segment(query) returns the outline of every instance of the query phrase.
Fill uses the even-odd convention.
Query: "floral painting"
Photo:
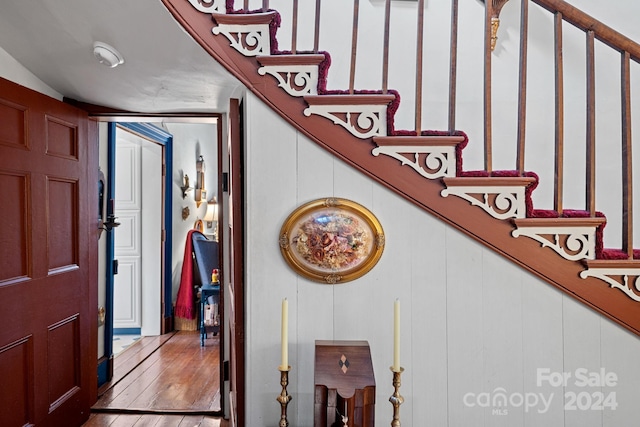
[[[357,217],[349,214],[335,211],[331,212],[325,212],[306,220],[300,224],[296,234],[292,239],[297,255],[301,257],[307,262],[320,268],[332,271],[351,268],[355,266],[365,258],[371,245],[372,238],[370,230],[359,221]]]
[[[343,282],[360,276],[373,267],[380,255],[384,244],[384,236],[377,220],[369,211],[354,202],[341,199],[329,198],[311,202],[298,209],[289,217],[282,229],[280,243],[285,259],[299,272],[314,280],[329,283]]]

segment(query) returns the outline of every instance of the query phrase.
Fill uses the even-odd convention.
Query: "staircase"
[[[640,335],[640,250],[633,250],[630,83],[629,64],[640,59],[640,46],[560,0],[532,0],[553,14],[556,25],[556,51],[562,51],[561,27],[563,20],[586,32],[588,68],[592,62],[594,40],[599,40],[621,53],[623,128],[623,248],[605,249],[603,234],[607,221],[606,214],[595,210],[594,172],[587,172],[586,209],[567,209],[563,207],[562,165],[556,162],[556,175],[554,209],[535,209],[531,195],[540,182],[536,173],[524,170],[524,124],[518,123],[518,158],[515,170],[493,170],[491,138],[491,91],[485,87],[485,168],[476,172],[463,169],[463,149],[471,142],[465,133],[455,129],[455,83],[450,89],[450,129],[442,131],[420,130],[420,95],[416,101],[416,128],[412,130],[395,130],[394,116],[400,102],[400,94],[383,86],[380,90],[363,91],[354,89],[352,71],[349,90],[327,90],[327,75],[331,62],[331,54],[315,49],[311,52],[296,52],[296,21],[293,28],[292,52],[278,51],[277,30],[281,23],[281,16],[267,6],[255,11],[234,10],[233,1],[163,0],[164,4],[195,40],[249,89],[301,132],[336,156],[393,191],[633,332]],[[485,75],[491,75],[491,46],[497,36],[491,32],[506,0],[486,3],[485,22]],[[521,25],[519,119],[526,117],[526,25]],[[595,164],[595,141],[592,91],[587,92],[587,158]],[[556,80],[556,99],[560,95],[560,105],[556,104],[556,158],[562,158],[562,78]],[[457,25],[458,6],[455,0],[452,7],[452,44]],[[527,23],[528,1],[522,1],[523,22]],[[354,40],[357,36],[357,4],[355,0],[354,19]],[[455,55],[452,55],[452,74],[455,82]],[[293,16],[297,17],[298,2],[294,1]]]

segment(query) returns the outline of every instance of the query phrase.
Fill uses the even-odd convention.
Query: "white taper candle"
[[[288,369],[288,302],[286,298],[282,302],[281,341],[281,366],[284,370]]]
[[[396,299],[394,305],[394,343],[393,366],[393,372],[400,372],[400,303],[399,299]]]

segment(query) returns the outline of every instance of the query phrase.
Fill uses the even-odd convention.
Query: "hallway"
[[[99,399],[92,408],[92,414],[84,426],[110,426],[114,427],[135,426],[206,426],[215,427],[228,425],[219,415],[221,406],[219,380],[219,339],[210,335],[205,342],[205,347],[200,346],[199,332],[178,331],[180,332],[154,337],[144,337],[117,356],[114,365],[114,379],[99,390]]]

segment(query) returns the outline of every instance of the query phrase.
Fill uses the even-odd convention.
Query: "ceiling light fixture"
[[[124,58],[116,49],[109,45],[105,43],[96,41],[93,45],[93,51],[94,55],[100,63],[113,68],[119,65],[124,63]]]

